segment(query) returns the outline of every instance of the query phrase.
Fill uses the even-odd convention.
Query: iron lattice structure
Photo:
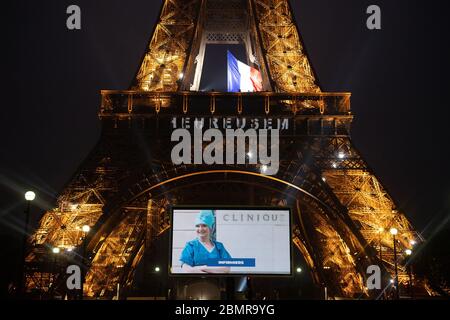
[[[59,247],[83,256],[87,272],[84,292],[86,296],[112,298],[116,293],[118,283],[122,289],[131,286],[137,266],[154,242],[170,228],[169,207],[176,204],[228,204],[273,206],[280,205],[293,207],[294,216],[293,242],[307,262],[314,281],[329,288],[330,295],[349,297],[370,295],[365,286],[367,265],[382,264],[387,276],[394,273],[393,240],[387,229],[398,228],[398,251],[402,252],[420,238],[351,142],[350,128],[353,117],[350,108],[350,93],[322,93],[307,56],[288,0],[165,0],[146,53],[129,91],[102,91],[102,103],[99,115],[103,125],[101,139],[60,196],[56,208],[44,214],[36,233],[31,237],[27,262],[27,289],[42,292],[65,292],[64,276],[57,276],[49,248]],[[230,119],[288,120],[289,130],[280,137],[280,170],[276,176],[265,176],[258,165],[174,165],[170,158],[172,121],[188,117]],[[248,62],[262,70],[265,92],[243,93],[198,92],[206,44],[239,43],[246,47]],[[399,260],[399,281],[404,284],[408,278],[404,266]],[[85,237],[80,228],[87,223],[93,230]]]

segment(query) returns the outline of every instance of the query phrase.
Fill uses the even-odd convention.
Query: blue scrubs
[[[202,245],[198,239],[190,241],[186,243],[186,245],[181,254],[180,260],[182,264],[186,264],[192,267],[196,266],[200,266],[207,265],[209,259],[228,259],[232,257],[230,255],[224,247],[222,243],[214,241],[211,242],[214,244],[214,249],[210,252]]]

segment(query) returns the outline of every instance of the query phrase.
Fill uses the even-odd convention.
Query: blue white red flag
[[[227,52],[228,68],[228,92],[255,92],[262,91],[263,89],[261,72],[258,70],[236,59],[232,53],[229,51]]]

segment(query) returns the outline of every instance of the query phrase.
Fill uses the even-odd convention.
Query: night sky
[[[16,0],[3,5],[2,30],[2,52],[7,55],[2,59],[3,89],[1,108],[0,199],[0,251],[3,259],[13,260],[18,251],[24,208],[23,193],[28,189],[36,190],[38,198],[33,213],[35,222],[45,209],[53,207],[57,196],[99,138],[101,126],[97,116],[101,89],[127,89],[139,65],[158,15],[162,0],[36,0],[32,1]],[[448,122],[450,76],[448,43],[449,36],[444,1],[380,0],[293,0],[292,4],[306,48],[324,91],[352,91],[352,109],[356,117],[352,129],[353,141],[365,159],[418,230],[429,238],[450,214],[450,174],[448,152],[450,133]],[[369,31],[366,27],[366,8],[372,3],[382,8],[382,31]],[[82,12],[82,31],[69,31],[66,27],[66,8],[72,4],[80,5]]]

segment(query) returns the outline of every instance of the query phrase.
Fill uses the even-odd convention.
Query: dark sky
[[[354,143],[399,205],[418,229],[429,233],[450,211],[450,173],[447,153],[450,128],[448,124],[449,63],[448,30],[444,1],[380,0],[293,0],[292,4],[305,44],[324,90],[353,92],[352,106],[355,117],[352,134]],[[100,131],[100,123],[97,117],[101,89],[127,89],[138,67],[158,14],[161,1],[147,0],[16,0],[3,4],[2,30],[3,72],[3,87],[1,119],[0,190],[0,236],[4,239],[16,234],[24,213],[23,192],[27,189],[37,190],[39,200],[34,211],[36,217],[46,208],[52,207],[58,194],[97,141]],[[366,27],[366,8],[371,4],[378,4],[382,10],[382,31],[369,31]],[[82,12],[82,31],[66,30],[66,8],[71,4],[80,5]]]

